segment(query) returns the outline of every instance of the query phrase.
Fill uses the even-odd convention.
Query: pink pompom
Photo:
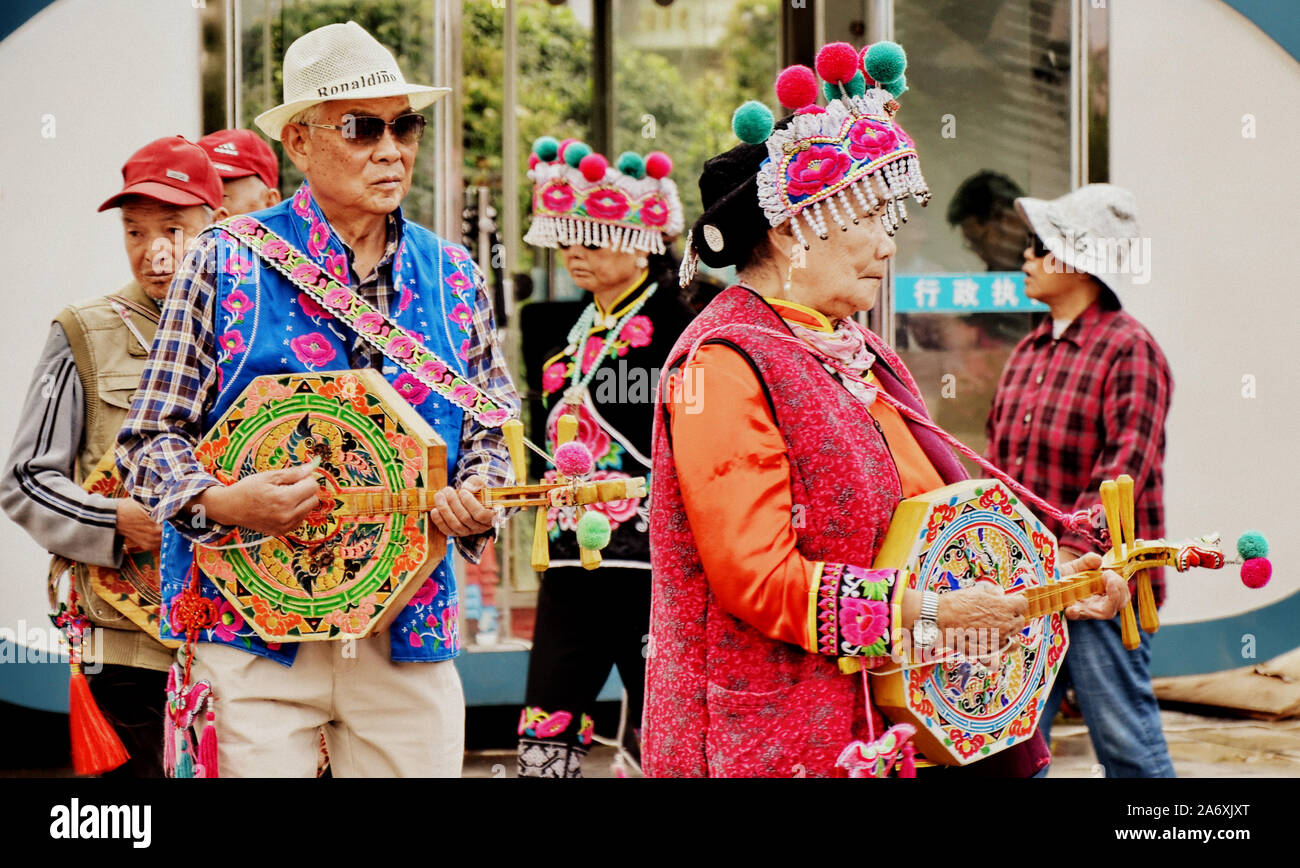
[[[817,82],[813,71],[806,66],[796,65],[787,68],[778,76],[775,87],[779,102],[786,108],[792,110],[804,107],[817,101]]]
[[[667,177],[673,169],[673,163],[671,159],[665,152],[655,151],[648,154],[645,159],[645,167],[646,173],[650,178],[661,179]]]
[[[825,45],[818,53],[815,63],[817,73],[824,81],[834,84],[844,84],[850,81],[857,72],[859,60],[857,51],[852,45],[842,42],[833,42]]]
[[[564,161],[564,152],[568,145],[578,142],[579,140],[575,138],[566,138],[559,143],[555,161]]]
[[[535,153],[530,153],[528,162],[528,166],[530,170],[534,169],[540,161],[540,157]]]
[[[571,441],[558,447],[555,452],[555,466],[560,473],[566,476],[584,476],[591,472],[594,466],[594,460],[589,449],[583,444],[577,441]]]
[[[1246,587],[1253,589],[1261,588],[1271,579],[1272,571],[1271,562],[1266,558],[1253,558],[1245,560],[1241,568],[1241,580]]]
[[[877,84],[872,77],[866,70],[866,58],[871,45],[866,45],[858,55],[858,71],[862,72],[864,76],[866,84],[869,89]]]
[[[579,164],[579,168],[585,179],[590,182],[595,183],[600,181],[604,178],[608,168],[608,162],[605,157],[599,154],[593,153],[582,158]]]

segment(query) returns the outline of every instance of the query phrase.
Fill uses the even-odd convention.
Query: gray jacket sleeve
[[[46,550],[77,561],[104,566],[119,566],[122,558],[122,539],[116,532],[116,500],[87,492],[74,481],[76,461],[83,434],[85,418],[83,392],[70,345],[61,326],[53,325],[28,391],[11,451],[0,478],[0,508]]]

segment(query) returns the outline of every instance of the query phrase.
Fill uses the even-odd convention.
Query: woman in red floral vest
[[[777,79],[777,96],[795,115],[778,125],[767,107],[752,101],[737,111],[732,126],[743,143],[706,164],[700,185],[706,212],[695,225],[682,279],[691,278],[695,256],[713,267],[737,266],[739,279],[700,314],[669,354],[655,426],[651,502],[652,614],[643,738],[644,770],[650,776],[829,776],[846,773],[838,761],[847,746],[887,727],[866,695],[862,678],[842,675],[838,658],[856,658],[870,670],[904,653],[891,642],[893,624],[915,633],[912,645],[940,644],[927,633],[974,629],[1005,637],[1025,627],[1025,599],[970,588],[939,595],[905,593],[891,571],[871,568],[898,501],[965,478],[963,468],[940,437],[876,398],[880,390],[923,415],[921,393],[899,357],[852,316],[875,305],[908,195],[923,205],[929,196],[912,140],[895,121],[905,60],[899,46],[882,42],[862,52],[839,42],[825,47],[816,61],[830,104],[819,108],[813,70],[792,66]],[[968,768],[975,773],[1028,776],[1046,764],[1049,752],[1037,736]],[[1118,609],[1127,593],[1116,575],[1105,596],[1082,602],[1074,614]]]

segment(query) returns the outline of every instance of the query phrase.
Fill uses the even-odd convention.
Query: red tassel
[[[99,709],[90,691],[89,685],[79,665],[74,663],[71,667],[69,699],[69,709],[71,737],[71,752],[74,770],[79,775],[100,775],[117,768],[129,759],[129,754],[117,734]]]
[[[916,774],[914,756],[915,750],[912,744],[908,742],[902,748],[903,757],[900,768],[899,775],[900,778],[915,778]]]
[[[206,723],[200,738],[198,753],[198,761],[203,769],[202,778],[219,778],[218,755],[218,744],[213,711],[209,710],[206,714]]]

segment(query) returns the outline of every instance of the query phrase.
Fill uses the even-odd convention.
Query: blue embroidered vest
[[[217,226],[206,230],[218,239],[212,325],[217,343],[218,385],[216,401],[205,411],[204,428],[209,430],[256,376],[272,374],[349,369],[349,355],[357,333],[325,312],[294,285]],[[427,347],[465,375],[475,282],[469,252],[402,218],[399,209],[400,242],[392,262],[393,309],[387,312],[390,319],[420,338]],[[448,555],[389,628],[393,661],[440,661],[454,657],[460,652],[458,591]],[[350,265],[341,239],[334,234],[304,183],[291,199],[252,215],[342,283],[352,283]],[[446,443],[449,481],[453,475],[461,442],[463,411],[432,392],[385,357],[382,372]],[[219,623],[201,634],[200,641],[225,643],[291,666],[297,645],[265,644],[208,579],[201,579],[202,596],[218,601]],[[173,601],[183,590],[193,563],[193,544],[169,523],[164,526],[162,553],[163,637],[181,639],[166,622]]]

